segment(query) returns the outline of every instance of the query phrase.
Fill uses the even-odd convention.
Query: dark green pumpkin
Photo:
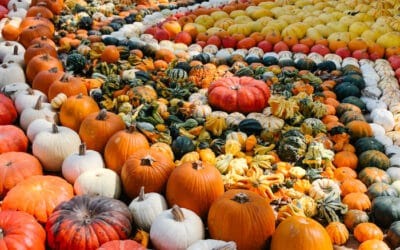
[[[339,117],[339,121],[344,124],[346,124],[350,122],[355,120],[362,121],[366,121],[366,120],[363,114],[359,112],[355,111],[346,111]]]
[[[272,56],[271,56],[265,55],[267,56],[263,56],[262,61],[262,62],[265,66],[278,65],[279,61],[276,57]]]
[[[193,56],[192,59],[195,60],[202,62],[202,64],[205,64],[210,62],[211,58],[211,56],[209,54],[205,53],[200,53],[198,54]]]
[[[117,46],[119,42],[120,41],[116,38],[111,36],[105,36],[102,40],[102,42],[106,45],[113,45]]]
[[[393,250],[399,247],[400,247],[400,221],[396,221],[391,224],[389,229],[387,232],[387,236],[386,238]]]
[[[239,131],[246,133],[248,135],[252,135],[252,134],[256,135],[260,135],[261,131],[262,133],[263,128],[261,124],[258,120],[250,118],[246,118],[239,123],[238,127]]]
[[[358,174],[358,179],[362,181],[367,187],[374,183],[379,182],[381,182],[389,184],[391,183],[391,179],[389,175],[384,170],[374,167],[364,167]]]
[[[280,59],[278,63],[279,66],[283,67],[290,66],[294,66],[292,67],[296,66],[296,64],[293,59],[285,58],[284,59]]]
[[[360,109],[362,112],[366,112],[367,110],[366,104],[358,97],[354,96],[349,96],[345,98],[342,101],[342,103],[350,103],[355,105],[360,108]]]
[[[241,77],[242,76],[252,76],[250,77],[254,76],[254,71],[249,67],[243,67],[239,69],[235,72],[235,76]]]
[[[376,167],[380,169],[385,170],[389,168],[390,166],[390,159],[383,152],[376,150],[367,150],[360,154],[358,158],[358,169],[362,169],[366,167]]]
[[[305,139],[303,135],[301,136],[282,136],[282,138],[278,146],[277,152],[279,156],[282,161],[292,162],[296,162],[303,158],[306,152],[307,148],[307,144]]]
[[[382,182],[375,182],[368,187],[367,194],[371,201],[377,197],[382,196],[387,196],[398,197],[398,193],[396,189],[392,186],[389,184]]]
[[[357,139],[356,142],[355,141],[354,146],[356,150],[357,155],[359,155],[364,152],[370,150],[379,150],[377,151],[385,152],[385,148],[383,144],[374,138],[372,137],[364,137]]]
[[[379,196],[372,201],[371,217],[373,222],[379,226],[383,229],[389,228],[392,223],[400,220],[400,198],[396,197],[388,196]]]
[[[362,113],[361,109],[357,106],[351,103],[340,103],[336,108],[336,115],[339,117],[344,113],[348,111],[353,111],[357,112]]]
[[[309,58],[301,58],[296,61],[296,68],[300,70],[307,70],[313,72],[317,69],[317,65],[314,60],[313,60]]]
[[[329,60],[324,61],[319,63],[318,62],[317,69],[323,71],[327,71],[329,72],[337,69],[335,63]]]
[[[357,74],[362,75],[362,71],[361,71],[360,67],[350,64],[349,64],[345,66],[341,69],[343,73],[343,75],[353,74]]]
[[[87,61],[86,57],[81,54],[77,53],[72,53],[68,55],[66,61],[66,70],[77,74],[82,72],[85,67],[87,63]]]
[[[363,75],[357,74],[351,73],[353,74],[347,74],[342,77],[342,81],[345,82],[350,82],[354,84],[360,89],[364,89],[365,87],[365,82],[362,76]]]
[[[176,63],[175,68],[183,69],[184,70],[189,73],[191,69],[192,68],[188,62],[184,61],[180,61]]]
[[[195,150],[195,146],[192,140],[189,138],[185,136],[178,136],[172,143],[171,147],[176,158],[179,159],[185,154],[187,153]]]
[[[256,55],[252,54],[250,54],[245,57],[245,62],[249,64],[256,63],[262,63],[262,61],[260,57]]]
[[[355,84],[348,82],[344,82],[337,84],[333,89],[339,101],[340,101],[349,96],[354,96],[359,97],[361,96],[361,92],[359,88]]]

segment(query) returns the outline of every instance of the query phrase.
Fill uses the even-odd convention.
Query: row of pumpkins
[[[221,58],[218,50],[206,50],[197,44],[185,47],[161,41],[157,50],[146,45],[147,39],[154,39],[148,33],[129,40],[116,40],[106,34],[129,27],[140,34],[156,20],[166,20],[171,11],[148,13],[131,5],[111,2],[104,6],[82,2],[67,2],[73,14],[61,9],[63,2],[42,0],[24,5],[25,17],[3,21],[2,36],[6,41],[0,43],[1,70],[0,118],[0,166],[1,184],[0,241],[10,248],[33,249],[124,249],[259,249],[330,249],[349,240],[349,230],[360,243],[359,249],[385,249],[399,246],[398,204],[400,188],[397,160],[400,154],[398,129],[399,109],[399,89],[395,73],[388,61],[381,59],[375,61],[344,58],[334,54],[305,54],[286,51],[267,53],[260,49],[230,51]],[[235,4],[216,0],[210,5]],[[113,13],[113,8],[121,11],[117,19]],[[173,54],[167,46],[177,46]],[[181,53],[183,49],[190,49],[191,53]],[[89,13],[98,18],[88,19]],[[14,233],[21,234],[13,241]],[[384,231],[388,241],[383,241]]]

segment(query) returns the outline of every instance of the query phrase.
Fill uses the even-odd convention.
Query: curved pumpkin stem
[[[235,242],[231,241],[229,243],[228,241],[225,245],[218,247],[212,248],[212,250],[232,250],[236,249],[236,245]]]
[[[249,197],[244,193],[238,193],[238,195],[237,193],[233,199],[232,197],[232,200],[242,204],[248,202],[249,202]]]
[[[79,147],[79,155],[82,156],[86,154],[86,143],[84,142],[82,142]]]
[[[177,205],[175,205],[173,206],[171,211],[173,215],[175,220],[179,222],[181,222],[185,220],[185,219],[182,209]]]
[[[34,94],[34,89],[33,88],[29,88],[27,89],[28,95],[34,95],[35,93]]]
[[[201,160],[196,160],[198,161],[194,161],[192,164],[192,168],[196,170],[199,170],[204,169],[203,164]]]
[[[145,196],[144,187],[145,186],[141,186],[139,194],[138,201],[144,201]]]
[[[155,160],[150,156],[152,155],[148,155],[146,156],[141,159],[141,165],[146,166],[152,166],[152,165]]]
[[[17,44],[16,46],[15,44],[13,51],[13,55],[18,55],[18,50],[19,52],[18,48]]]
[[[107,116],[107,110],[105,109],[101,109],[96,117],[96,120],[105,120],[105,119]]]
[[[38,110],[42,109],[42,98],[43,97],[39,96],[37,101],[34,107],[34,109]]]
[[[53,123],[52,126],[52,133],[58,133],[59,131],[57,125],[58,124]]]

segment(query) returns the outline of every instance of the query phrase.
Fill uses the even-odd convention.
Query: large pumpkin
[[[0,154],[0,197],[4,197],[8,191],[21,181],[31,176],[36,175],[42,175],[42,168],[41,164],[37,158],[30,154],[23,152],[9,152]]]
[[[68,201],[62,203],[55,208],[46,224],[47,240],[48,244],[51,249],[77,249],[94,250],[98,248],[105,242],[113,240],[122,240],[126,239],[130,236],[132,228],[132,216],[126,204],[118,200],[102,196],[78,195]]]
[[[23,130],[16,126],[12,125],[0,125],[0,154],[3,153],[7,152],[16,151],[26,152],[28,148],[28,138],[25,134]]]
[[[327,232],[323,226],[316,221],[310,218],[306,217],[299,216],[293,215],[295,216],[291,216],[279,224],[275,232],[272,237],[271,246],[271,250],[295,249],[298,250],[333,250],[333,245],[329,236]]]
[[[40,223],[46,223],[50,215],[58,204],[71,199],[73,196],[73,187],[65,180],[57,176],[45,175],[35,175],[37,176],[32,176],[22,181],[9,191],[5,197],[2,204],[2,210],[15,210],[27,212],[35,217]]]
[[[205,218],[212,203],[224,193],[224,184],[220,173],[215,166],[201,161],[197,161],[193,162],[186,162],[174,169],[168,180],[166,191],[166,197],[171,207],[174,203],[181,207],[189,209],[197,213],[200,217]]]
[[[0,249],[17,249],[44,250],[46,249],[45,245],[46,233],[42,226],[36,221],[34,217],[29,214],[25,212],[19,211],[7,211],[0,211]]]
[[[17,111],[11,99],[4,95],[5,94],[0,93],[0,125],[7,125],[11,124],[16,120],[17,116]]]
[[[242,113],[259,112],[263,110],[267,106],[270,95],[270,90],[266,83],[260,80],[257,80],[251,77],[243,76],[245,77],[226,77],[218,79],[211,84],[208,89],[208,100],[210,105],[215,108],[229,112],[240,112]]]
[[[208,216],[208,226],[210,234],[213,239],[236,242],[238,249],[265,249],[269,239],[275,230],[275,217],[272,209],[268,201],[252,191],[237,189],[231,189],[226,192],[211,205]],[[329,236],[327,236],[329,241]]]
[[[124,190],[128,197],[133,198],[139,195],[141,187],[143,186],[147,192],[155,192],[164,193],[168,179],[171,173],[175,169],[175,164],[169,156],[153,148],[148,149],[144,149],[138,150],[130,156],[122,167],[121,174],[121,178]]]

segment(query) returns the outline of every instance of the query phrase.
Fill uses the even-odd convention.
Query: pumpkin
[[[38,223],[34,217],[29,214],[25,212],[19,211],[0,211],[0,244],[3,249],[21,249],[42,250],[46,250],[45,241],[46,237],[46,233],[42,226]]]
[[[42,175],[43,173],[42,167],[38,159],[30,154],[23,152],[8,152],[0,154],[0,178],[1,182],[0,189],[0,197],[4,197],[7,193],[7,192],[21,181],[31,176],[38,175]]]
[[[128,95],[130,99],[133,106],[136,107],[143,103],[150,103],[158,98],[157,93],[155,89],[150,85],[145,85],[143,86],[136,86],[132,88],[127,91],[126,95]]]
[[[35,89],[39,90],[46,94],[47,97],[48,93],[48,90],[51,84],[57,80],[58,80],[63,76],[65,72],[57,67],[53,67],[47,70],[42,70],[36,74],[32,81],[32,88]]]
[[[149,233],[151,226],[156,218],[162,211],[167,210],[168,206],[167,207],[167,202],[161,194],[153,192],[148,193],[144,194],[144,187],[141,187],[140,191],[139,196],[132,200],[129,205],[129,208],[133,216],[133,220],[138,227]]]
[[[348,209],[356,209],[365,211],[370,209],[371,207],[371,202],[367,194],[359,192],[354,192],[348,194],[343,197],[342,202],[343,203],[348,206]]]
[[[131,125],[127,130],[122,130],[117,132],[113,135],[110,138],[107,142],[104,151],[104,157],[106,162],[107,168],[114,170],[116,173],[120,174],[123,165],[130,155],[139,149],[148,149],[150,146],[147,139],[143,134],[136,130],[135,125]]]
[[[365,122],[366,120],[363,114],[355,111],[346,111],[340,116],[339,121],[345,125],[351,122],[352,121],[363,121]]]
[[[219,240],[230,241],[234,241],[237,245],[237,249],[264,249],[269,239],[275,231],[275,218],[272,209],[267,200],[263,198],[254,192],[246,190],[236,189],[230,189],[217,199],[211,206],[208,215],[208,227],[211,238]]]
[[[368,222],[369,221],[369,217],[367,213],[367,212],[361,210],[355,209],[349,209],[344,216],[343,221],[347,228],[351,231],[359,224],[364,222]]]
[[[364,137],[357,139],[354,144],[354,146],[356,150],[356,154],[359,155],[364,152],[368,150],[377,150],[383,152],[385,152],[385,148],[383,144],[376,139],[372,137]]]
[[[42,3],[46,5],[46,6],[53,14],[57,15],[61,14],[64,4],[64,1],[62,0],[35,0],[31,1],[31,6],[35,6],[43,4]]]
[[[309,217],[296,216],[291,216],[279,224],[275,232],[272,237],[271,246],[271,250],[292,249],[302,250],[333,249],[333,246],[329,235],[322,225]]]
[[[382,240],[383,240],[383,233],[382,231],[376,224],[368,222],[364,222],[359,224],[354,228],[354,235],[357,240],[361,243],[367,240],[375,239]]]
[[[43,131],[36,135],[34,141],[32,145],[32,151],[33,155],[37,157],[43,165],[43,169],[47,171],[52,171],[54,172],[61,171],[63,161],[70,155],[74,153],[78,152],[81,141],[78,134],[74,131],[68,128],[58,129],[57,125],[53,124],[52,131]]]
[[[347,167],[339,167],[334,170],[334,179],[335,179],[340,182],[342,182],[349,179],[356,179],[357,177],[357,172],[351,168]]]
[[[260,122],[256,119],[250,118],[245,118],[247,119],[243,119],[238,125],[238,127],[239,131],[243,132],[247,135],[249,136],[254,135],[260,135],[261,131],[262,133],[263,128]]]
[[[239,112],[243,113],[258,112],[262,111],[268,104],[268,100],[270,96],[270,91],[267,85],[263,81],[257,80],[251,77],[224,77],[212,82],[208,89],[208,96],[209,104],[213,107],[228,112]]]
[[[400,198],[396,197],[388,196],[377,196],[372,202],[371,217],[373,222],[383,229],[388,228],[395,221],[396,221],[400,220],[400,213],[399,209],[400,205]]]
[[[1,93],[0,94],[0,125],[8,125],[13,123],[17,118],[17,111],[15,106],[14,105],[12,100],[8,97]]]
[[[2,205],[2,210],[13,210],[24,211],[32,215],[41,223],[46,223],[49,217],[52,213],[55,207],[62,202],[70,200],[74,195],[72,186],[66,181],[60,177],[48,175],[35,175],[21,181],[9,191],[3,200]]]
[[[54,26],[49,26],[49,24],[47,23],[38,23],[30,25],[30,26],[25,27],[23,26],[21,21],[20,28],[20,33],[18,38],[18,42],[22,44],[25,48],[29,47],[30,44],[33,39],[44,36],[51,38],[49,39],[53,38]]]
[[[374,239],[370,239],[372,240],[367,240],[360,244],[358,248],[358,250],[369,250],[371,249],[388,250],[390,249],[388,245],[382,240]]]
[[[104,243],[96,250],[114,250],[116,249],[121,250],[146,250],[146,247],[143,246],[137,242],[133,240],[112,240]]]
[[[174,154],[170,145],[164,142],[158,142],[151,144],[151,146],[150,147],[163,153],[164,153],[171,158],[172,161],[174,161]]]
[[[349,96],[361,97],[361,92],[359,88],[356,84],[349,82],[344,82],[337,84],[333,89],[339,101],[340,101]]]
[[[121,118],[121,117],[114,113],[102,109],[98,112],[95,112],[88,115],[83,120],[79,129],[79,135],[86,144],[88,149],[95,150],[101,153],[103,152],[107,142],[112,135],[117,132],[121,130],[125,129],[125,124]]]
[[[28,138],[25,134],[23,130],[16,126],[12,125],[0,125],[0,154],[7,152],[15,151],[20,152],[26,152],[28,148]]]
[[[72,76],[65,73],[61,78],[56,80],[49,86],[48,93],[48,99],[51,100],[59,94],[59,93],[63,93],[68,97],[81,94],[82,95],[88,95],[87,89],[86,86],[81,78]]]
[[[20,115],[19,120],[20,127],[26,131],[31,122],[35,121],[34,120],[43,118],[48,120],[53,121],[56,114],[56,112],[52,109],[51,104],[42,102],[42,96],[38,96],[37,99],[36,104],[31,107],[28,107],[23,110]]]
[[[348,111],[354,111],[360,113],[362,113],[361,109],[357,106],[353,104],[349,103],[340,103],[336,108],[336,115],[339,117],[343,114]]]
[[[175,204],[181,207],[187,208],[191,210],[201,217],[205,219],[212,203],[224,193],[224,184],[220,173],[215,166],[203,161],[186,162],[175,168],[168,179],[166,190],[166,198],[171,207]],[[193,183],[197,183],[194,186]]]
[[[81,93],[77,95],[69,96],[66,100],[62,105],[59,114],[60,123],[64,126],[72,129],[77,132],[78,132],[81,124],[84,118],[90,114],[96,112],[100,110],[96,102],[90,97]]]
[[[155,219],[150,230],[150,238],[152,243],[156,249],[164,250],[171,249],[185,249],[198,240],[204,239],[205,235],[205,229],[202,221],[200,217],[189,209],[181,208],[175,204],[171,209],[161,212]]]
[[[356,154],[352,152],[348,151],[339,151],[341,152],[337,152],[334,156],[333,163],[337,168],[344,167],[348,167],[352,169],[356,169],[358,165],[358,158]]]
[[[358,179],[362,181],[367,187],[374,183],[378,182],[382,182],[390,184],[391,183],[391,179],[389,175],[384,170],[374,167],[364,167],[358,174]]]
[[[183,135],[179,135],[172,143],[171,148],[175,157],[179,159],[184,155],[187,153],[195,150],[195,146],[192,140],[189,138]]]
[[[48,54],[53,57],[57,58],[57,52],[56,48],[48,43],[42,43],[38,42],[30,45],[26,48],[24,56],[24,62],[26,66],[32,58],[37,55],[44,54]]]
[[[47,96],[43,92],[34,89],[28,88],[27,90],[21,91],[15,96],[14,103],[15,107],[17,110],[18,114],[22,114],[21,113],[24,109],[33,107],[37,102],[38,101],[38,97],[41,97],[41,101],[43,102],[47,102]]]
[[[101,246],[105,242],[113,240],[123,240],[128,238],[132,230],[132,216],[126,204],[121,201],[103,196],[82,195],[78,195],[67,201],[58,205],[50,216],[45,227],[47,234],[47,240],[48,244],[51,249],[81,249],[94,250]]]
[[[346,243],[349,238],[349,232],[346,227],[346,225],[340,222],[330,222],[325,228],[328,234],[331,239],[332,243],[338,245],[342,245]]]
[[[363,153],[359,155],[359,164],[357,168],[362,169],[366,167],[375,167],[384,170],[388,169],[390,166],[390,159],[383,152],[376,150],[368,150],[363,152]]]
[[[119,176],[113,171],[109,169],[103,168],[96,168],[85,171],[78,176],[74,183],[74,190],[77,195],[89,194],[90,195],[99,195],[116,199],[120,197],[121,191],[121,180]]]
[[[373,136],[372,128],[368,122],[359,120],[354,120],[344,125],[348,129],[352,139],[356,139],[364,137],[369,137]]]
[[[63,71],[63,68],[62,63],[59,59],[48,54],[40,54],[33,57],[26,66],[26,78],[27,82],[32,83],[33,80],[37,74],[41,71],[49,70],[50,69],[56,67],[59,71]]]
[[[175,166],[171,159],[169,157],[165,157],[165,154],[155,149],[150,148],[148,149],[140,149],[133,153],[126,161],[121,170],[121,178],[124,190],[128,197],[132,198],[138,196],[142,185],[149,192],[158,192],[163,193],[167,184],[168,179]]]
[[[400,246],[400,231],[399,229],[400,221],[394,221],[390,226],[390,227],[387,232],[386,238],[387,240],[393,248],[396,248]]]
[[[204,250],[221,249],[232,250],[237,249],[236,247],[236,243],[232,241],[228,242],[224,241],[209,239],[205,239],[207,240],[199,240],[190,245],[187,249],[188,250]]]
[[[377,197],[380,196],[387,196],[398,197],[398,192],[396,189],[396,188],[389,184],[382,182],[375,182],[368,187],[368,191],[367,193],[370,199],[372,200]]]
[[[343,181],[340,186],[342,196],[346,196],[347,194],[352,193],[358,192],[365,193],[367,192],[367,188],[365,184],[359,180],[357,179],[348,179],[344,181]]]

